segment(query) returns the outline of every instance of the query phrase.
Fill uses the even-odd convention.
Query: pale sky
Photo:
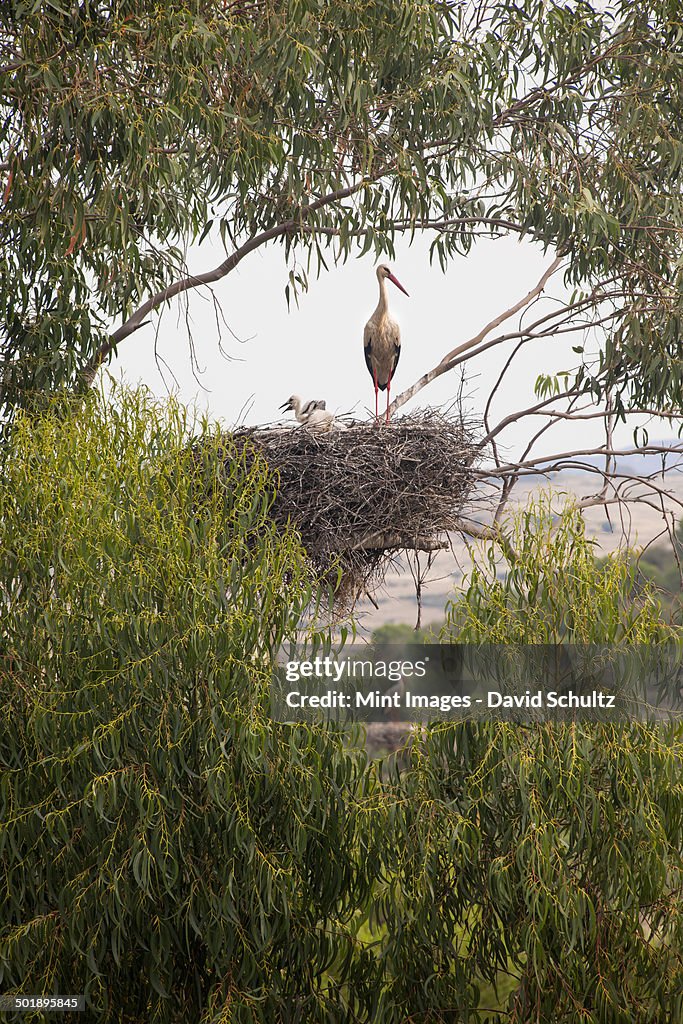
[[[293,393],[327,401],[327,409],[364,418],[374,407],[374,389],[363,358],[363,327],[376,305],[378,294],[374,257],[355,258],[310,280],[309,291],[288,312],[283,289],[289,279],[282,246],[273,245],[250,254],[229,276],[214,286],[214,295],[235,338],[223,327],[222,347],[230,358],[221,355],[214,306],[208,293],[193,293],[175,300],[148,325],[123,342],[108,372],[133,384],[143,381],[157,396],[175,392],[183,402],[194,403],[228,427],[240,422],[251,425],[279,419],[278,407]],[[469,256],[454,258],[444,274],[436,261],[429,265],[429,237],[417,237],[412,245],[400,238],[392,270],[410,294],[409,299],[388,283],[391,312],[402,328],[402,352],[392,391],[395,396],[440,360],[446,352],[476,334],[483,326],[528,293],[552,261],[554,255],[517,238],[478,241]],[[577,356],[570,351],[578,336],[528,343],[517,358],[494,407],[494,422],[515,409],[534,404],[533,386],[539,372],[553,373],[574,366]],[[486,397],[514,344],[510,341],[467,363],[466,408],[475,418],[481,416]],[[599,420],[580,424],[562,422],[551,430],[537,455],[600,445],[603,439]],[[458,371],[440,377],[402,408],[401,413],[450,402],[459,389]],[[225,258],[221,247],[207,240],[187,256],[191,274],[212,268]],[[512,456],[543,421],[537,417],[509,429],[503,437],[503,449]],[[194,379],[188,342],[188,312],[201,374]],[[672,428],[660,422],[649,426],[651,440],[671,436]],[[632,429],[621,425],[615,441],[621,447],[632,446]],[[554,295],[564,293],[560,275],[554,276],[547,290]],[[533,319],[551,308],[547,299],[533,308]],[[159,370],[154,358],[155,336],[158,352],[170,369]],[[519,315],[494,332],[514,331],[519,323]]]

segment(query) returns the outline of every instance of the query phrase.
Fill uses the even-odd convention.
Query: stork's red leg
[[[391,375],[389,375],[387,385],[387,396],[386,419],[386,424],[390,423],[390,415],[389,411],[390,401],[390,393]]]
[[[378,398],[379,390],[377,376],[377,372],[375,368],[373,368],[373,377],[375,393],[375,403],[376,421],[377,423],[379,418],[378,411]]]

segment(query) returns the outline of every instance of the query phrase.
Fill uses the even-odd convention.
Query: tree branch
[[[531,291],[514,305],[489,322],[475,337],[453,349],[443,357],[439,364],[426,373],[407,389],[396,397],[390,406],[389,413],[394,413],[411,399],[432,381],[453,368],[464,354],[482,342],[488,334],[506,320],[513,316],[527,305],[542,292],[548,280],[559,268],[562,262],[562,257],[557,257],[546,271]]]
[[[295,216],[254,236],[237,249],[217,267],[202,274],[188,276],[177,281],[158,292],[146,301],[113,333],[88,362],[82,371],[82,377],[87,387],[91,386],[97,371],[116,346],[145,324],[147,315],[161,305],[180,294],[193,289],[215,283],[230,274],[246,255],[273,239],[300,229],[301,220],[308,217],[321,208],[347,198],[386,173],[386,167],[371,177],[366,177],[350,186],[331,192],[300,208]]]
[[[456,525],[458,532],[462,535],[471,537],[476,540],[489,541],[497,544],[505,554],[511,564],[515,561],[516,556],[509,539],[503,532],[495,521],[491,526],[475,523],[469,520],[459,519]]]
[[[548,397],[525,409],[514,412],[505,417],[494,427],[477,443],[477,447],[481,449],[509,425],[517,422],[521,419],[531,415],[541,415],[552,416],[556,418],[563,418],[574,419],[572,412],[565,413],[555,412],[545,409],[546,406],[558,400],[572,397],[577,393],[574,388]],[[605,414],[599,413],[601,417]]]
[[[473,474],[481,478],[504,477],[513,474],[527,474],[555,472],[562,461],[576,459],[582,456],[633,456],[651,454],[660,454],[666,456],[679,456],[683,459],[683,443],[678,447],[648,444],[638,448],[626,449],[614,449],[603,446],[595,448],[580,449],[549,456],[541,456],[530,460],[506,464],[499,467],[490,467],[479,470],[472,470]],[[591,467],[584,464],[576,463],[580,468],[594,471],[596,467]],[[612,473],[613,477],[620,474]]]

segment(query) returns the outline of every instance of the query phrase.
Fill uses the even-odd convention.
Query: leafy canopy
[[[276,238],[305,256],[292,270],[290,284],[305,287],[307,266],[372,250],[391,254],[396,232],[430,227],[441,263],[468,250],[479,233],[518,232],[565,256],[567,278],[577,286],[577,311],[607,326],[608,341],[598,366],[581,368],[579,381],[599,395],[606,385],[628,401],[671,407],[682,395],[680,324],[683,47],[676,4],[663,0],[637,4],[501,0],[499,4],[417,0],[220,2],[216,0],[87,0],[79,5],[11,0],[0,9],[0,156],[4,177],[0,265],[0,332],[3,355],[0,402],[5,413],[39,393],[86,378],[153,308],[201,279],[184,275],[187,246],[217,228],[226,246],[226,262],[200,281],[217,281],[254,248]]]
[[[44,415],[20,413],[7,444],[0,484],[0,872],[0,981],[4,992],[84,992],[90,1018],[100,1021],[289,1024],[293,1011],[310,1024],[397,1024],[408,1019],[533,1022],[540,1024],[639,1020],[678,1024],[683,1008],[683,937],[681,839],[683,832],[682,727],[462,723],[421,729],[399,772],[380,771],[359,751],[345,748],[335,728],[288,727],[270,720],[268,701],[273,652],[297,631],[312,589],[299,541],[268,522],[273,480],[254,451],[250,457],[175,406],[124,393],[108,406],[92,393],[83,401],[53,403]],[[548,588],[560,554],[562,573],[552,608],[576,639],[603,640],[611,587],[611,635],[653,644],[663,638],[653,605],[638,617],[625,602],[622,572],[598,574],[582,533],[568,524],[554,546],[540,524],[518,557]],[[546,638],[547,623],[522,607],[536,597],[516,578],[501,602],[494,571],[479,580],[480,603],[472,603],[469,639],[491,641],[512,620],[521,642]]]
[[[391,866],[377,896],[387,933],[384,949],[395,1002],[417,1017],[456,1006],[464,1021],[472,1004],[495,1008],[485,1020],[499,1024],[509,1020],[542,1024],[653,1021],[675,1024],[683,1011],[683,907],[682,892],[683,786],[680,773],[683,727],[677,720],[654,727],[635,722],[627,724],[470,722],[433,725],[413,747],[410,765],[395,785],[403,799],[392,808],[386,855]],[[547,499],[518,512],[508,531],[513,546],[506,579],[498,579],[499,563],[482,551],[466,589],[449,607],[442,639],[473,643],[556,643],[650,645],[680,640],[680,631],[666,626],[654,596],[646,589],[637,600],[633,587],[637,574],[622,556],[598,566],[577,509],[554,517]]]
[[[159,406],[139,394],[118,394],[117,405],[105,406],[97,397],[17,419],[0,481],[0,879],[4,902],[0,931],[0,983],[4,992],[81,992],[93,1020],[181,1022],[198,1020],[280,1021],[281,1008],[299,1003],[303,1020],[341,1020],[339,1005],[364,1005],[372,958],[357,950],[347,922],[356,900],[367,898],[373,843],[366,840],[367,862],[355,858],[364,805],[363,751],[345,751],[334,732],[277,726],[267,715],[274,654],[297,630],[312,584],[297,537],[279,533],[268,519],[271,477],[257,453],[238,453],[204,424],[188,444],[193,420],[171,403]],[[352,995],[342,991],[349,972],[355,980]]]

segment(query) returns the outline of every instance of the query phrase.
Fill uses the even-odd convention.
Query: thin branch
[[[614,430],[616,423],[616,418],[613,412],[613,407],[612,396],[609,391],[606,397],[607,401],[607,406],[604,424],[605,426],[605,446],[608,450],[613,448],[613,440]],[[606,498],[612,469],[616,469],[616,462],[614,456],[606,454],[603,486],[599,495],[595,496]],[[606,503],[605,508],[608,521],[611,525]]]
[[[352,185],[327,194],[299,209],[297,215],[254,236],[237,249],[217,267],[207,272],[182,278],[153,295],[139,307],[110,337],[87,363],[82,372],[83,379],[87,386],[91,385],[98,369],[118,344],[144,325],[148,314],[177,295],[199,287],[214,284],[232,272],[246,255],[273,239],[300,229],[300,220],[310,216],[320,208],[347,198],[387,172],[385,167],[370,178],[366,177]]]
[[[509,538],[505,535],[495,522],[491,526],[475,523],[471,521],[463,519],[459,519],[456,524],[457,532],[465,536],[469,536],[477,540],[486,540],[497,544],[503,551],[509,562],[513,563],[516,557],[514,550],[511,545]]]
[[[573,421],[595,419],[604,419],[608,414],[606,410],[596,409],[591,402],[572,411],[546,410],[542,412],[534,411],[536,407],[530,407],[518,414],[514,414],[513,419],[520,418],[530,415],[542,415],[558,419],[564,419]],[[673,413],[664,412],[658,409],[649,408],[635,408],[628,411],[628,415],[644,415],[656,417],[671,421],[677,418]],[[553,397],[558,398],[571,396],[571,392],[565,392]],[[584,412],[585,409],[593,409],[593,412]]]
[[[603,479],[604,483],[599,493],[578,500],[576,507],[582,510],[597,506],[617,505],[622,514],[622,530],[627,533],[623,519],[623,511],[630,503],[644,505],[653,509],[664,517],[667,531],[672,532],[668,520],[674,518],[674,512],[665,508],[664,503],[666,498],[683,510],[683,501],[655,480],[659,472],[640,476],[611,469],[608,475],[604,468],[579,462],[566,461],[564,465],[560,460],[542,467],[525,469],[521,463],[515,469],[514,475],[503,478],[500,503],[491,526],[462,521],[457,526],[460,533],[479,539],[490,540],[499,545],[509,559],[515,559],[510,542],[501,525],[502,516],[511,490],[519,476],[547,476],[548,473],[576,469],[595,474]],[[647,493],[628,493],[636,488],[647,488]],[[674,450],[675,454],[683,454],[683,448]],[[611,497],[607,492],[611,488]],[[613,451],[612,455],[621,453]]]
[[[517,473],[526,470],[533,470],[543,465],[542,473],[546,473],[556,471],[549,466],[555,466],[565,460],[577,459],[582,456],[630,456],[635,455],[658,454],[683,457],[683,445],[678,446],[650,445],[629,449],[609,449],[605,446],[589,449],[582,449],[566,452],[551,456],[539,457],[532,460],[509,463],[500,467],[490,467],[479,470],[471,470],[474,474],[483,478],[488,478],[498,476],[504,477],[512,473]],[[589,468],[579,463],[582,468]]]
[[[513,316],[527,305],[538,295],[542,292],[548,280],[558,269],[562,262],[562,257],[557,257],[530,292],[513,306],[488,323],[475,337],[453,349],[443,357],[439,364],[426,373],[407,389],[397,396],[391,404],[389,409],[390,415],[399,409],[431,382],[454,367],[462,356],[481,343],[488,334],[506,320]]]
[[[432,230],[441,232],[454,231],[463,227],[480,225],[488,230],[480,234],[488,236],[496,229],[501,232],[506,231],[514,231],[518,233],[530,233],[530,229],[524,229],[519,223],[499,218],[471,216],[437,220],[411,220],[395,221],[392,226],[394,231],[401,233],[411,231],[421,231]],[[342,232],[340,228],[325,226],[301,226],[301,233],[331,237],[339,237]],[[345,233],[345,237],[350,238],[364,237],[371,228],[367,227],[361,227]],[[467,233],[475,237],[480,236],[471,231]]]
[[[576,393],[575,389],[568,390],[551,396],[525,409],[517,411],[505,417],[478,442],[478,447],[482,448],[487,444],[509,425],[531,415],[552,415],[558,418],[574,419],[573,413],[552,412],[543,408],[551,403],[561,399],[573,397]]]

